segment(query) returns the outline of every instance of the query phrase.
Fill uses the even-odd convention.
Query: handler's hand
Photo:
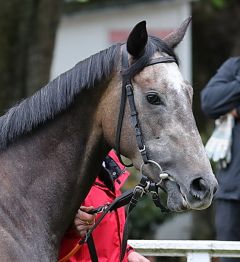
[[[96,214],[92,215],[93,214],[88,214],[87,211],[89,211],[93,209],[95,207],[89,206],[90,207],[81,206],[76,215],[74,219],[74,224],[75,228],[81,237],[83,237],[85,236],[87,231],[94,225],[95,221]]]
[[[140,254],[134,251],[132,252],[130,252],[128,256],[128,262],[150,262],[149,260]]]

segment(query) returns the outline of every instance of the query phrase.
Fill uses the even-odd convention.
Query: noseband
[[[120,162],[124,165],[128,167],[133,166],[133,164],[128,165],[124,164],[121,158],[120,151],[120,144],[121,132],[126,104],[126,100],[128,99],[131,115],[131,122],[134,129],[138,148],[143,160],[143,163],[140,169],[140,173],[142,174],[144,165],[150,164],[154,165],[158,168],[160,172],[159,174],[160,180],[157,184],[159,186],[163,179],[169,178],[169,175],[166,173],[164,173],[160,165],[156,161],[149,159],[144,142],[143,136],[134,99],[133,86],[130,77],[124,74],[123,75],[123,71],[126,71],[129,67],[128,53],[125,45],[122,53],[122,92],[118,120],[115,140],[116,152],[119,158]],[[161,63],[169,63],[176,62],[175,57],[170,56],[157,57],[159,58],[150,59],[145,67]]]

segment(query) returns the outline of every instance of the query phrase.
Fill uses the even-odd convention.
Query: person
[[[217,169],[217,177],[219,185],[218,191],[215,197],[215,218],[216,236],[217,240],[232,241],[240,241],[240,157],[240,57],[231,57],[224,62],[217,72],[211,79],[201,93],[201,99],[202,109],[206,115],[214,119],[218,119],[225,115],[229,115],[233,116],[233,126],[231,132],[231,144],[230,151],[231,159]],[[221,258],[220,262],[240,262],[240,258]],[[218,134],[222,136],[222,132]],[[220,141],[218,136],[218,142]]]
[[[86,213],[94,208],[110,203],[121,194],[121,188],[129,175],[129,173],[124,166],[120,163],[118,158],[113,149],[111,150],[103,163],[104,167],[98,176],[95,182],[75,217],[73,225],[66,233],[61,242],[59,254],[59,259],[61,259],[67,255],[76,245],[80,239],[84,237],[86,233],[94,224],[99,215],[101,214],[93,215]],[[92,234],[99,262],[115,262],[119,261],[121,249],[121,243],[125,221],[125,211],[124,206],[107,214],[97,227],[94,230]],[[91,259],[87,244],[85,242],[81,247],[68,261],[73,262],[90,262]],[[134,262],[149,262],[149,260],[140,254],[134,251],[134,249],[128,245],[127,247],[126,254],[123,261]]]

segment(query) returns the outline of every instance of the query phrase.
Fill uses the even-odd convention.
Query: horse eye
[[[155,105],[159,105],[162,104],[161,98],[157,95],[159,94],[148,94],[146,97],[148,102],[151,104]]]

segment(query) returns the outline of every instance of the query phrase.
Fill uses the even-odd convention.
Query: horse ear
[[[191,21],[192,19],[192,17],[190,17],[185,20],[184,21],[180,26],[180,27],[168,35],[164,38],[162,39],[169,47],[174,48],[181,42]]]
[[[146,21],[141,21],[143,22],[140,22],[134,27],[129,35],[126,45],[127,45],[127,52],[135,58],[139,57],[143,52],[147,43],[148,37],[147,31],[146,28]]]

